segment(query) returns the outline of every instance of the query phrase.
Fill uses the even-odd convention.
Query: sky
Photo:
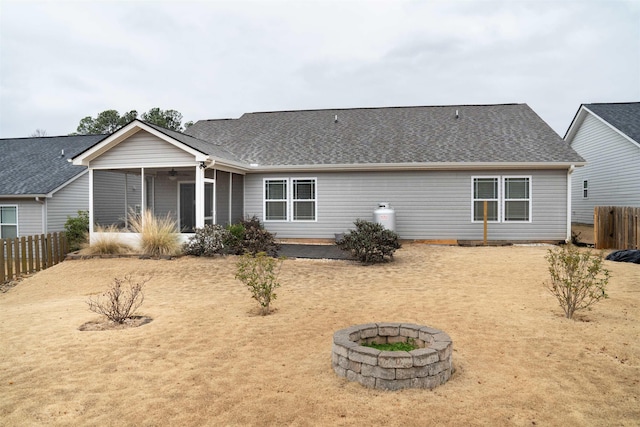
[[[109,109],[143,112],[155,107],[180,111],[186,121],[239,117],[246,112],[371,107],[526,103],[562,137],[582,103],[640,101],[640,0],[519,0],[310,1],[28,1],[0,0],[0,138],[29,137],[39,128],[51,136],[74,133],[81,119]]]

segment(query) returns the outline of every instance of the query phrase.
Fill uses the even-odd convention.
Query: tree
[[[183,130],[182,123],[183,117],[181,113],[175,110],[162,110],[156,107],[151,109],[147,112],[142,114],[141,119],[147,122],[172,130],[181,132]]]
[[[136,110],[133,110],[121,116],[120,115],[117,110],[105,110],[97,115],[95,119],[89,116],[82,118],[77,128],[76,133],[81,135],[102,134],[108,134],[112,133],[136,118],[138,114]]]
[[[110,134],[137,118],[139,113],[134,109],[120,116],[117,110],[105,110],[97,115],[96,118],[89,116],[81,119],[75,134],[85,135],[92,134]],[[175,110],[161,110],[160,108],[154,107],[140,116],[141,120],[172,130],[181,132],[194,123],[192,122],[187,122],[183,129],[182,122],[183,117],[181,113]]]
[[[33,133],[28,136],[33,137],[43,137],[48,136],[48,135],[47,131],[43,129],[37,128]]]

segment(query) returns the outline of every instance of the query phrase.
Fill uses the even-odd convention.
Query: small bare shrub
[[[177,228],[176,220],[168,214],[164,217],[156,217],[150,210],[145,210],[141,215],[130,212],[129,217],[129,222],[131,229],[135,232],[140,234],[140,246],[143,253],[153,256],[168,255],[174,255],[180,252],[180,237]]]
[[[602,253],[596,254],[589,250],[581,251],[574,245],[567,245],[554,250],[550,249],[545,258],[548,262],[551,280],[545,283],[546,287],[557,299],[567,318],[573,318],[574,312],[587,308],[602,299],[608,298],[606,288],[610,275],[610,271],[603,267],[604,257]]]
[[[126,244],[121,242],[117,234],[120,231],[116,225],[111,225],[106,227],[102,226],[96,226],[96,232],[105,234],[95,235],[93,241],[89,244],[83,245],[82,253],[90,255],[101,254],[119,254],[130,253],[133,251],[131,247]]]
[[[261,313],[263,316],[269,314],[271,301],[275,300],[277,296],[274,290],[280,286],[277,280],[284,258],[274,258],[269,256],[263,252],[259,252],[254,256],[248,253],[242,256],[240,260],[237,264],[236,278],[243,282],[248,288],[251,293],[253,298],[258,302],[261,308]]]
[[[139,281],[134,281],[130,274],[123,277],[125,278],[115,278],[110,288],[99,297],[88,299],[89,310],[98,314],[106,316],[110,321],[121,324],[134,315],[136,311],[142,304],[144,300],[143,288],[144,284],[150,280],[150,278],[144,278]]]

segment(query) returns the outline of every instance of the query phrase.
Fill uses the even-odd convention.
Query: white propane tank
[[[374,222],[380,224],[387,229],[395,232],[395,211],[390,206],[389,202],[382,202],[378,204],[378,208],[374,212]]]

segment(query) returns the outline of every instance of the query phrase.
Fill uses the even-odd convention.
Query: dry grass
[[[29,277],[0,297],[0,424],[11,426],[36,425],[194,425],[343,425],[419,425],[563,425],[638,425],[640,418],[640,265],[605,262],[612,275],[607,298],[574,320],[565,319],[557,301],[541,285],[548,276],[544,247],[463,248],[407,245],[397,252],[393,263],[366,267],[343,261],[285,260],[275,315],[257,316],[257,305],[242,284],[233,278],[236,257],[206,259],[186,257],[175,260],[103,259],[68,261]],[[373,321],[403,321],[432,326],[447,331],[454,341],[454,364],[457,370],[450,381],[437,389],[388,392],[367,389],[334,375],[330,360],[332,334],[340,328]],[[81,332],[79,326],[97,317],[86,309],[86,297],[105,288],[115,276],[128,272],[154,277],[146,286],[146,301],[139,313],[154,319],[141,327],[120,330]]]

